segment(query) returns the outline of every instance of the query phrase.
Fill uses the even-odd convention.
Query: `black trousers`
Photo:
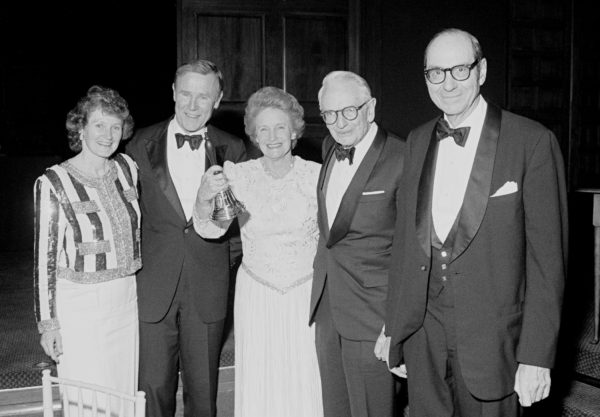
[[[462,376],[457,350],[455,326],[452,280],[450,279],[437,291],[430,291],[428,310],[422,327],[404,343],[404,354],[408,375],[409,413],[410,417],[517,417],[521,411],[516,393],[493,401],[485,401],[475,398],[469,391]]]
[[[175,414],[179,370],[183,384],[184,417],[216,417],[216,399],[218,387],[218,369],[224,324],[224,320],[212,323],[204,323],[194,307],[194,300],[189,297],[190,291],[186,291],[187,283],[181,281],[172,304],[167,314],[160,322],[152,323],[140,321],[140,352],[139,389],[146,393],[146,417],[169,417]]]
[[[385,362],[379,361],[374,354],[375,341],[359,341],[346,339],[337,332],[331,314],[327,289],[326,288],[315,315],[316,333],[316,345],[322,385],[324,417],[394,417],[395,381]]]

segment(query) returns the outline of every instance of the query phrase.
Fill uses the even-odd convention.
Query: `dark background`
[[[171,88],[173,74],[177,66],[176,0],[161,0],[154,2],[134,0],[91,2],[70,0],[59,2],[3,2],[0,6],[0,154],[11,156],[57,155],[64,158],[69,156],[64,127],[66,114],[91,85],[96,84],[117,89],[128,101],[137,126],[144,126],[167,118],[173,111]],[[457,2],[438,0],[411,2],[384,0],[381,19],[371,23],[382,27],[381,91],[378,97],[378,119],[390,130],[402,136],[406,135],[411,128],[433,116],[436,112],[427,95],[421,72],[423,51],[430,37],[439,30],[450,25],[467,29],[478,36],[483,46],[490,68],[484,91],[489,99],[503,106],[505,100],[506,2],[490,2],[482,7],[482,2],[471,0]]]
[[[34,2],[3,0],[0,4],[0,251],[27,251],[32,249],[33,210],[32,193],[34,180],[49,166],[72,155],[68,148],[64,126],[66,115],[90,86],[96,84],[116,89],[128,102],[137,127],[141,127],[166,119],[173,113],[172,82],[177,63],[177,0],[128,0]],[[403,137],[414,127],[438,113],[428,97],[422,74],[424,48],[433,34],[446,27],[458,27],[470,31],[480,39],[488,64],[488,78],[482,90],[486,99],[502,106],[509,104],[509,47],[510,5],[519,0],[481,1],[422,0],[418,1],[381,0],[382,13],[368,24],[381,30],[381,38],[375,47],[381,47],[381,63],[370,63],[370,68],[380,68],[380,85],[377,92],[377,120],[389,130]],[[570,372],[573,344],[568,340],[582,324],[582,310],[591,300],[593,275],[592,195],[577,192],[572,188],[570,192],[570,270],[566,296],[564,346],[561,356],[566,375]],[[570,2],[583,8],[573,16],[574,31],[572,52],[579,69],[562,81],[590,95],[581,102],[593,110],[590,116],[571,97],[566,98],[567,105],[575,104],[569,117],[598,123],[600,104],[600,85],[598,73],[600,50],[596,35],[597,22],[589,4]],[[584,165],[592,171],[600,171],[598,132],[592,125],[587,138],[557,132],[571,174]],[[560,0],[526,0],[527,4],[560,3]],[[592,176],[588,184],[600,186],[600,178]],[[551,52],[535,51],[537,59]],[[224,129],[240,134],[239,122],[234,129]],[[556,380],[557,388],[567,377]],[[513,25],[511,33],[522,33]],[[540,87],[553,87],[551,82]]]
[[[176,26],[175,1],[148,2],[139,0],[71,1],[48,2],[3,1],[0,7],[0,43],[1,47],[0,86],[0,153],[10,156],[33,156],[48,155],[69,156],[64,127],[66,114],[86,92],[89,87],[96,84],[116,89],[128,101],[137,126],[143,126],[168,117],[172,111],[171,84],[176,64]]]
[[[177,0],[144,1],[140,0],[66,1],[25,1],[5,0],[0,3],[0,179],[0,250],[26,250],[32,248],[32,189],[34,181],[48,166],[70,157],[64,125],[67,113],[93,84],[116,89],[128,102],[137,127],[147,126],[167,118],[173,114],[172,83],[177,64]],[[381,0],[381,14],[367,19],[366,30],[379,27],[382,37],[364,48],[381,48],[380,63],[367,63],[370,69],[380,70],[380,84],[373,83],[377,101],[377,120],[388,130],[404,138],[411,128],[435,116],[436,110],[428,97],[422,74],[423,49],[434,33],[450,25],[467,29],[479,37],[489,63],[488,79],[484,89],[487,98],[501,105],[505,104],[506,76],[506,16],[508,12],[508,0],[485,3],[473,0],[457,2],[442,0],[424,0],[417,2]],[[213,122],[225,130],[243,137],[243,125],[240,117],[232,118],[223,110],[214,115]],[[319,160],[319,137],[300,142],[297,152],[304,157]]]

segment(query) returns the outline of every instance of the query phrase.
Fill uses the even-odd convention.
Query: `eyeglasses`
[[[344,108],[340,110],[328,110],[320,112],[320,114],[326,124],[329,125],[336,123],[338,117],[338,113],[341,113],[344,118],[349,121],[355,120],[358,116],[358,111],[373,99],[371,98],[359,106],[349,106]]]
[[[462,81],[467,80],[470,76],[471,70],[481,61],[477,58],[472,64],[468,65],[459,65],[449,68],[435,68],[429,69],[424,71],[425,76],[428,81],[433,84],[440,84],[444,82],[446,78],[446,73],[449,72],[454,79],[458,81]]]

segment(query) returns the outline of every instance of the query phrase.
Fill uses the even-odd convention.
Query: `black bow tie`
[[[448,137],[452,137],[457,145],[464,147],[468,134],[470,130],[470,127],[462,127],[455,129],[451,128],[448,123],[445,119],[442,118],[437,121],[436,127],[436,136],[438,141]]]
[[[189,142],[189,145],[192,150],[197,150],[200,146],[204,137],[200,134],[194,135],[188,135],[177,133],[175,135],[178,149],[182,147],[186,141]]]
[[[346,148],[341,145],[342,144],[336,143],[335,148],[334,148],[336,159],[339,161],[343,161],[341,160],[347,159],[349,160],[349,164],[352,165],[353,161],[354,151],[355,153],[355,147]]]

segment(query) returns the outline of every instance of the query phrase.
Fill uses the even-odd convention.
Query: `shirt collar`
[[[449,125],[454,128],[465,127],[471,127],[472,130],[476,126],[482,126],[484,121],[487,109],[487,103],[484,98],[480,94],[478,102],[475,108],[468,117],[456,126],[453,126],[449,121],[446,115],[444,113],[444,119],[449,122]]]
[[[362,140],[358,142],[355,146],[356,152],[360,153],[364,153],[368,150],[375,138],[378,128],[377,123],[373,122]]]
[[[170,125],[171,129],[172,127],[173,136],[173,138],[176,133],[180,133],[186,135],[196,135],[200,134],[204,137],[206,134],[207,130],[207,126],[205,126],[199,130],[194,132],[188,132],[186,131],[180,126],[175,117],[171,120]]]

